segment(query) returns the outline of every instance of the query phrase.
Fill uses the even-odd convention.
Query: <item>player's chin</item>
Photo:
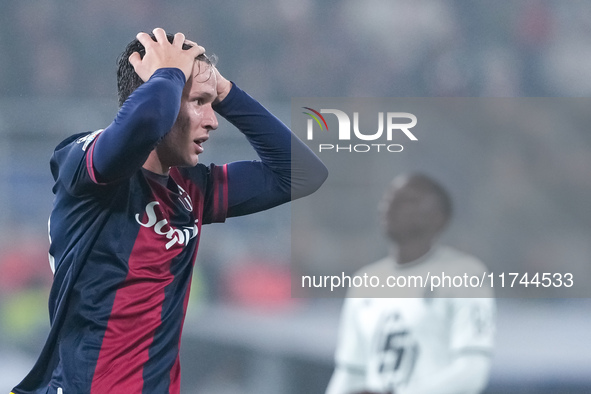
[[[198,154],[193,154],[188,161],[188,166],[192,167],[196,166],[199,162],[199,159]]]
[[[199,161],[198,156],[196,155],[191,155],[184,158],[178,162],[177,167],[193,167],[197,165]]]

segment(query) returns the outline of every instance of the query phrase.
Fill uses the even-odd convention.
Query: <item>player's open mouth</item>
[[[202,153],[204,150],[203,146],[202,144],[208,139],[206,136],[205,138],[195,139],[193,142],[196,144],[198,153]]]

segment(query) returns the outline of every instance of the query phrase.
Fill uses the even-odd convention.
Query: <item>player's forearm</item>
[[[256,151],[263,164],[271,170],[281,190],[289,199],[305,196],[317,190],[327,177],[327,169],[314,153],[290,131],[288,127],[268,111],[258,102],[234,85],[228,95],[222,102],[215,105],[214,109],[242,132]]]
[[[436,374],[430,376],[414,385],[396,391],[397,394],[428,394],[432,393],[445,394],[476,394],[481,392],[487,384],[490,367],[490,358],[486,355],[468,355],[459,357],[450,365]]]
[[[365,387],[365,375],[361,373],[352,373],[341,367],[337,366],[335,369],[327,387],[325,394],[349,394],[361,392]]]
[[[127,100],[120,109],[115,119],[101,134],[96,141],[93,153],[93,166],[100,182],[107,182],[128,177],[140,168],[151,151],[171,128],[175,121],[179,111],[182,91],[185,83],[185,77],[181,70],[174,68],[158,69],[148,81],[139,87]]]

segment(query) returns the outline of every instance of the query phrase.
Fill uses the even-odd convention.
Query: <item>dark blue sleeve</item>
[[[226,99],[214,106],[215,110],[243,133],[260,157],[260,161],[241,161],[228,164],[228,216],[239,216],[267,209],[288,201],[311,194],[321,186],[328,174],[327,169],[317,156],[278,119],[255,100],[234,84]]]
[[[130,176],[140,168],[156,145],[172,127],[179,113],[182,91],[185,84],[185,77],[182,71],[176,68],[164,68],[156,71],[149,80],[134,91],[121,107],[115,119],[98,137],[92,150],[92,169],[95,173],[93,177],[99,183],[107,183]]]

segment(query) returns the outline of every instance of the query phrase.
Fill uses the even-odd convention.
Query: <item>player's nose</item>
[[[209,106],[208,104],[203,117],[203,126],[211,130],[214,130],[218,128],[218,122],[216,114],[211,104]]]

